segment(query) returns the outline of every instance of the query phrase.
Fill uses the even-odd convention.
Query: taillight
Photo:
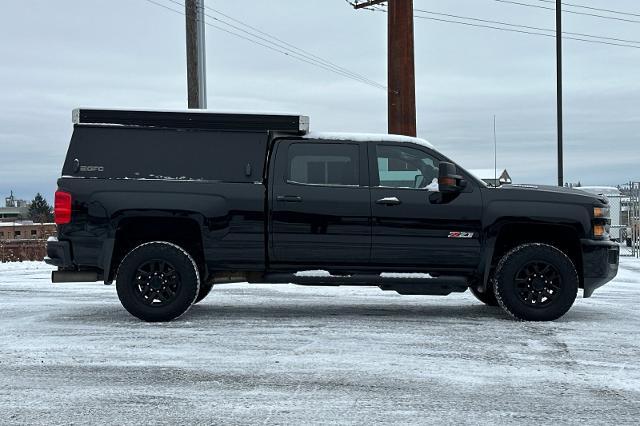
[[[56,191],[55,196],[54,209],[54,213],[55,223],[59,225],[66,224],[70,223],[71,219],[72,203],[72,199],[71,194],[63,191]]]

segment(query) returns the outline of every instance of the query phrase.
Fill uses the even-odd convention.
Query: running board
[[[85,271],[52,271],[52,275],[51,277],[52,283],[71,283],[92,282],[97,282],[100,278],[97,272]]]
[[[404,295],[447,295],[453,292],[465,292],[468,287],[467,279],[463,277],[414,278],[406,278],[394,276],[368,275],[359,275],[341,276],[323,275],[315,276],[280,273],[273,273],[262,276],[259,282],[274,284],[291,284],[315,286],[377,286],[386,291],[394,291]]]

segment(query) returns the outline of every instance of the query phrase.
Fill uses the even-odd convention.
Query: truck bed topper
[[[237,131],[269,131],[292,132],[302,134],[309,132],[309,117],[301,115],[281,114],[258,114],[227,112],[219,112],[204,110],[145,110],[77,108],[73,110],[72,117],[73,123],[77,125],[89,124],[173,128]]]

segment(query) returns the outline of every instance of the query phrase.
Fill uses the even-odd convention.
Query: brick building
[[[30,222],[0,222],[0,262],[23,261],[27,260],[36,261],[40,261],[46,256],[46,241],[48,237],[56,235],[56,225],[51,223],[35,223]]]
[[[42,224],[30,222],[0,222],[0,240],[46,240],[47,238],[56,234],[56,225],[52,223],[44,223]]]

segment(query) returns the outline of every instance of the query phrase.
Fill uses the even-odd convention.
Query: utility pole
[[[388,98],[388,133],[393,134],[398,134],[416,137],[416,106],[415,83],[414,35],[413,0],[389,0],[388,9]]]
[[[186,34],[187,70],[188,98],[188,107],[191,109],[207,109],[206,70],[205,31],[204,0],[185,0]]]
[[[558,186],[564,186],[563,163],[563,71],[562,67],[563,63],[562,58],[562,4],[561,0],[556,0],[556,37],[557,83],[557,144],[558,178]]]
[[[353,7],[357,9],[370,7],[384,3],[388,3],[388,133],[410,136],[416,136],[416,110],[415,77],[414,35],[413,0],[370,0],[372,1],[356,2]]]

